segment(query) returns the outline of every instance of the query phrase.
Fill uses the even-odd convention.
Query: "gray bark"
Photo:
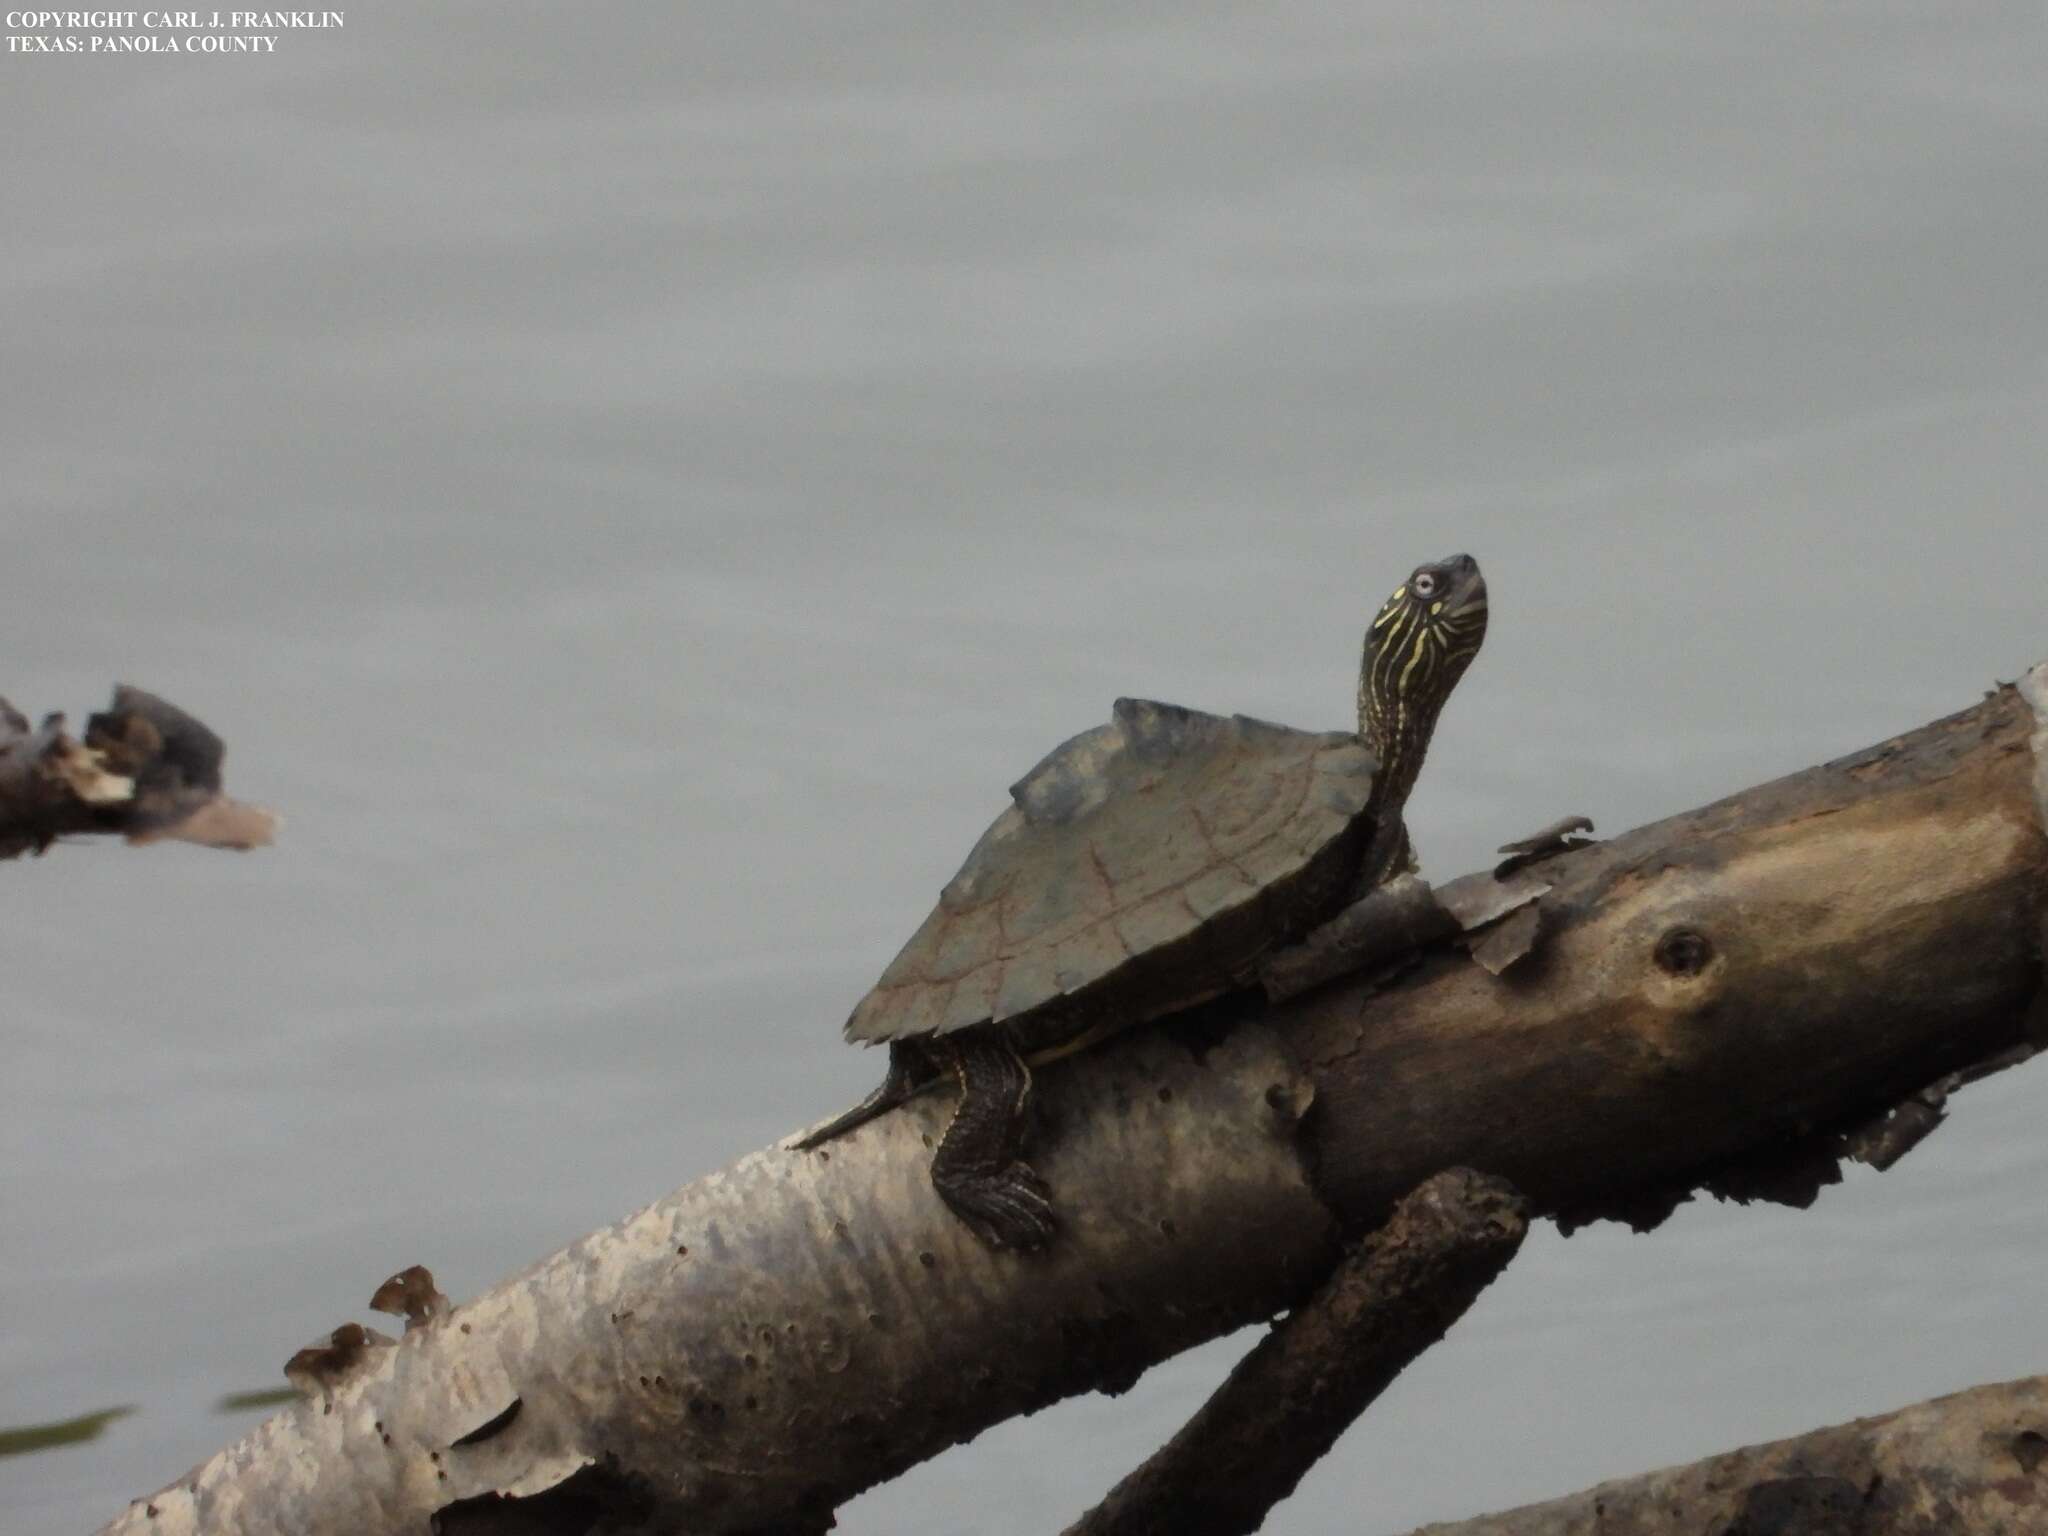
[[[2013,1060],[2038,1044],[2027,1013],[2039,990],[2048,890],[2048,794],[2037,775],[2048,753],[2026,691],[2005,687],[1970,709],[1906,735],[1546,863],[1534,952],[1497,978],[1452,950],[1435,951],[1399,984],[1370,997],[1334,984],[1286,1009],[1286,1038],[1315,1079],[1320,1109],[1310,1128],[1321,1191],[1350,1226],[1374,1226],[1402,1193],[1436,1169],[1461,1164],[1501,1175],[1566,1224],[1609,1214],[1652,1225],[1693,1185],[1807,1203],[1849,1147],[1841,1134],[1981,1062]],[[2048,664],[2022,685],[2048,714]]]
[[[1538,866],[1549,891],[1512,914],[1514,942],[1467,934],[1487,965],[1448,942],[1391,979],[1382,964],[1276,1005],[1243,996],[1042,1070],[1034,1153],[1066,1223],[1050,1253],[1022,1258],[984,1251],[933,1197],[925,1172],[947,1097],[925,1098],[814,1154],[768,1149],[681,1190],[386,1345],[371,1341],[325,1385],[109,1526],[118,1531],[418,1532],[437,1514],[448,1529],[580,1529],[600,1514],[622,1530],[819,1529],[844,1499],[1005,1418],[1087,1389],[1118,1390],[1166,1355],[1301,1301],[1333,1265],[1342,1239],[1379,1226],[1400,1194],[1447,1166],[1499,1174],[1567,1222],[1612,1213],[1652,1222],[1691,1186],[1806,1201],[1895,1103],[1927,1104],[1977,1065],[2030,1051],[2048,882],[2048,796],[2038,772],[2048,668],[1906,737]]]
[[[1729,1536],[2025,1536],[2048,1528],[2048,1376],[1967,1390],[1897,1411],[1599,1486],[1561,1499],[1470,1520],[1424,1526],[1412,1536]]]

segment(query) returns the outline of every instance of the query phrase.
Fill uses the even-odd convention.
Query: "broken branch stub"
[[[118,833],[134,844],[170,839],[244,850],[271,842],[279,819],[272,812],[228,799],[220,793],[220,765],[225,750],[219,738],[194,716],[143,690],[123,685],[116,687],[110,708],[91,717],[82,743],[65,732],[63,715],[52,714],[33,731],[24,717],[0,699],[0,859],[43,850],[63,836],[91,833]]]
[[[1283,1003],[1327,982],[1402,963],[1426,947],[1456,935],[1467,935],[1476,949],[1524,915],[1534,918],[1533,903],[1551,887],[1548,881],[1519,868],[1504,875],[1483,873],[1466,876],[1434,889],[1415,875],[1403,875],[1366,894],[1307,935],[1301,943],[1279,950],[1262,961],[1258,977],[1267,1000]],[[1536,930],[1532,921],[1522,931],[1525,939],[1490,968],[1497,974],[1528,950]]]
[[[390,1276],[374,1292],[368,1304],[372,1310],[406,1318],[407,1332],[437,1320],[448,1311],[449,1300],[437,1287],[431,1272],[425,1266],[415,1264]]]

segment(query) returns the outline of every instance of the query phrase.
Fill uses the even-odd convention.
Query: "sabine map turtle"
[[[925,921],[846,1022],[849,1041],[890,1046],[886,1079],[864,1102],[796,1143],[803,1150],[839,1137],[948,1077],[959,1084],[959,1103],[930,1165],[936,1191],[982,1238],[998,1247],[1041,1248],[1056,1227],[1048,1187],[1022,1158],[1034,1066],[1088,1047],[1114,1034],[1248,984],[1260,957],[1299,938],[1359,895],[1415,867],[1402,816],[1441,708],[1479,650],[1487,624],[1486,584],[1474,559],[1460,555],[1417,567],[1382,606],[1365,635],[1354,733],[1310,733],[1242,716],[1225,718],[1152,701],[1117,700],[1111,722],[1065,741],[1011,789],[1013,803],[988,829]]]

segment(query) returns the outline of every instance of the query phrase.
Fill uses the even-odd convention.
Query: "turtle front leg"
[[[931,1162],[931,1179],[940,1196],[983,1240],[998,1248],[1037,1249],[1049,1243],[1056,1226],[1047,1185],[1020,1157],[1028,1119],[1031,1073],[1022,1056],[1006,1040],[938,1038],[929,1042],[928,1049],[937,1064],[953,1072],[960,1086],[960,1102]]]

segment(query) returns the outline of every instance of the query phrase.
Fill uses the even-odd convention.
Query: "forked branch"
[[[771,1147],[686,1187],[341,1368],[313,1393],[114,1522],[117,1531],[417,1532],[435,1517],[479,1531],[557,1527],[721,1531],[823,1528],[839,1503],[1001,1420],[1085,1390],[1119,1390],[1167,1355],[1302,1302],[1331,1271],[1345,1241],[1382,1225],[1401,1196],[1443,1168],[1468,1167],[1511,1180],[1538,1213],[1654,1222],[1692,1187],[1806,1202],[1848,1155],[1893,1156],[1936,1119],[1949,1085],[2033,1049],[2048,879],[2048,665],[1958,714],[1834,762],[1514,873],[1547,887],[1493,928],[1438,939],[1416,954],[1326,978],[1282,1002],[1246,993],[1043,1070],[1036,1147],[1067,1224],[1048,1253],[1024,1258],[987,1251],[933,1198],[927,1142],[952,1106],[935,1093],[813,1153]]]

